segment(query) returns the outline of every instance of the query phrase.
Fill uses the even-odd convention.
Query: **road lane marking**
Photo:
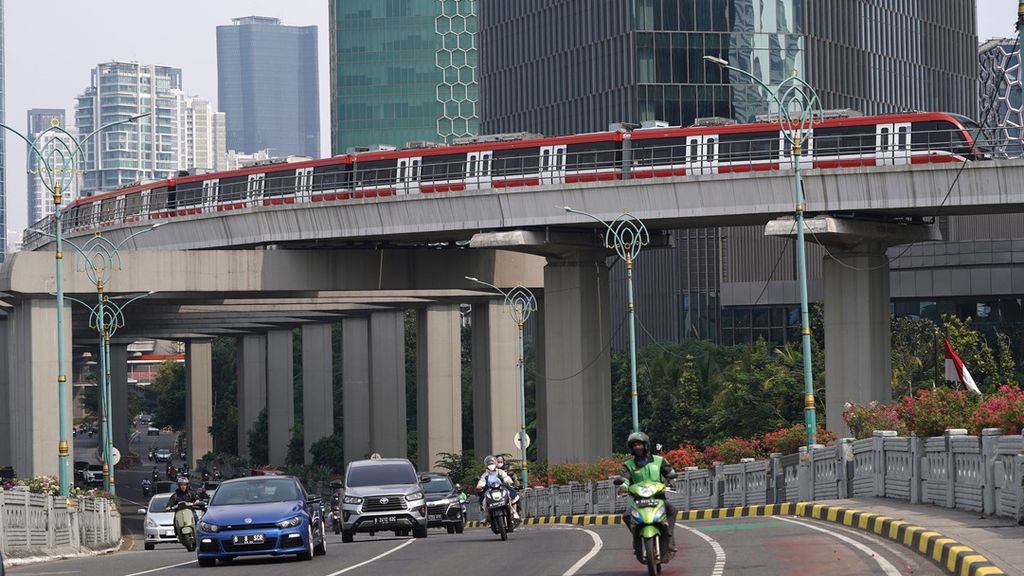
[[[133,573],[124,576],[140,576],[177,567],[183,566],[196,563],[197,560],[193,559],[188,561],[147,570]]]
[[[565,572],[561,576],[573,576],[589,561],[596,555],[599,553],[603,546],[603,541],[597,533],[583,528],[576,528],[579,530],[589,534],[594,542],[594,545],[591,550]]]
[[[698,530],[677,522],[676,526],[684,529],[698,536],[711,546],[715,555],[715,562],[711,572],[712,576],[723,576],[726,560],[726,554],[723,548],[718,541]]]
[[[413,543],[416,540],[407,540],[406,542],[388,551],[360,563],[326,575],[327,576],[338,576],[345,573],[366,565],[389,555]]]
[[[875,560],[884,573],[888,576],[900,576],[901,572],[883,556],[866,545],[843,534],[821,527],[793,519],[782,517],[778,517],[778,519],[824,533],[832,536],[854,547]]]

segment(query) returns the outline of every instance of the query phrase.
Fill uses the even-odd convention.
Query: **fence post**
[[[780,490],[784,491],[784,475],[781,464],[782,453],[773,453],[769,455],[769,467],[768,471],[770,486],[768,503],[771,504],[783,502],[785,499],[785,493],[780,494]]]
[[[1018,524],[1024,524],[1024,455],[1019,454],[1013,457],[1011,465],[1015,466],[1015,477],[1018,484],[1017,489],[1017,498],[1015,518]]]
[[[998,428],[984,428],[981,433],[981,444],[983,464],[983,514],[995,514],[996,510],[995,493],[996,478],[995,473],[995,464],[999,439],[1002,434],[1002,430]]]
[[[873,448],[873,473],[875,490],[874,494],[877,498],[886,496],[886,486],[885,482],[887,467],[884,439],[888,437],[897,437],[897,432],[893,430],[875,430],[872,434]]]
[[[54,496],[48,495],[46,497],[46,507],[47,547],[51,549],[56,545],[56,534],[55,517],[53,500]]]
[[[5,518],[5,507],[4,505],[6,492],[0,488],[0,553],[7,554],[6,530],[5,527],[6,523]]]
[[[809,451],[807,446],[800,446],[800,461],[798,465],[798,474],[799,500],[804,501],[809,501],[813,499],[813,469],[812,465],[813,451]]]
[[[913,434],[910,438],[911,461],[912,465],[911,473],[910,502],[915,505],[923,502],[923,487],[922,460],[924,456],[924,447],[922,439]]]
[[[724,478],[723,469],[724,463],[720,462],[713,462],[712,468],[709,469],[710,477],[711,491],[710,508],[718,508],[723,506]]]
[[[946,491],[946,507],[951,509],[956,508],[955,493],[956,466],[952,448],[951,436],[963,436],[967,435],[967,429],[947,429],[944,434],[945,442],[946,460],[947,468],[946,472],[947,476]]]
[[[848,498],[852,496],[853,458],[852,444],[854,440],[853,438],[842,438],[838,440],[837,448],[838,486],[838,494],[840,498]]]

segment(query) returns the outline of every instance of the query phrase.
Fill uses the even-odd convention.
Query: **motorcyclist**
[[[152,470],[152,477],[153,481],[155,481],[159,480],[159,476],[158,467],[154,466]]]
[[[651,454],[649,437],[644,432],[634,432],[627,437],[627,446],[632,457],[623,464],[621,475],[626,481],[619,487],[619,491],[626,491],[630,483],[651,482],[670,483],[670,478],[675,475],[670,463],[661,456]],[[676,509],[666,498],[664,504],[667,517],[666,530],[669,537],[668,548],[671,556],[675,554],[676,548],[674,537],[674,531],[676,515]],[[638,557],[642,557],[641,544],[639,536],[633,527],[631,515],[628,513],[624,515],[625,524],[634,536],[634,548]]]
[[[496,475],[499,479],[510,491],[510,501],[513,517],[513,519],[518,520],[517,502],[518,500],[512,497],[512,492],[510,488],[514,483],[511,477],[505,471],[497,468],[497,458],[491,454],[484,458],[485,469],[478,481],[476,486],[479,493],[479,499],[481,510],[483,510],[483,504],[486,493],[484,489],[487,484],[487,477],[492,474]]]
[[[506,468],[504,455],[496,455],[496,463],[497,469],[504,471],[512,480],[513,484],[507,488],[510,494],[510,499],[513,503],[513,517],[518,519],[517,506],[519,500],[519,496],[515,486],[516,486],[518,480],[513,474],[510,466]]]
[[[142,481],[142,489],[145,496],[149,496],[151,492],[152,484],[149,478],[144,478]]]
[[[178,487],[168,499],[165,510],[175,512],[179,504],[184,503],[191,505],[199,501],[198,495],[190,489],[190,480],[186,477],[182,476],[177,479]],[[176,534],[179,538],[183,537],[179,531],[182,527],[179,523],[176,513],[175,524],[175,528]],[[190,553],[193,549],[186,540],[181,542],[188,548]],[[192,509],[192,523],[195,524],[195,511]]]

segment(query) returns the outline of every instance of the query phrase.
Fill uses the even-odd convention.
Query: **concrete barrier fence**
[[[680,471],[667,498],[682,511],[803,501],[815,501],[856,497],[881,497],[1014,518],[1020,523],[1024,506],[1024,435],[1004,436],[999,429],[985,429],[980,436],[971,436],[964,430],[949,430],[943,436],[930,438],[898,437],[894,431],[876,431],[872,437],[860,440],[842,439],[832,447],[816,446],[808,453],[804,447],[799,454],[774,454],[766,460],[746,459],[738,464],[716,463],[708,469],[690,468]],[[526,489],[521,492],[526,515],[533,517],[626,512],[628,506],[627,497],[618,495],[610,480]]]
[[[0,491],[0,552],[8,559],[70,555],[113,548],[120,543],[121,535],[120,516],[115,505],[110,500],[97,498],[84,498],[71,501],[70,507],[67,499],[19,490]]]

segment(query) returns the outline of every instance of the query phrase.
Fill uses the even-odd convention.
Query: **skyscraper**
[[[7,238],[6,229],[7,222],[6,213],[6,160],[5,131],[0,129],[0,263],[4,260],[7,252],[6,243]],[[4,11],[3,0],[0,0],[0,122],[5,122],[5,94],[4,81],[5,76],[4,29]]]
[[[1024,155],[1024,95],[1022,92],[1021,61],[1019,46],[1015,40],[1006,38],[989,40],[978,47],[979,71],[979,94],[980,124],[984,127],[986,137],[996,155],[1016,158]]]
[[[476,65],[476,0],[405,0],[386,2],[375,0],[330,0],[332,154],[345,153],[350,146],[384,144],[401,147],[412,141],[446,142],[455,137],[474,135],[478,133]]]
[[[227,149],[250,153],[269,148],[275,156],[299,155],[318,158],[320,153],[317,35],[317,26],[285,26],[279,19],[252,16],[233,19],[233,25],[217,26],[218,106],[226,115]]]
[[[189,97],[180,94],[178,99],[179,121],[179,170],[212,171],[226,169],[226,136],[225,113],[214,111],[209,101],[195,96]]]
[[[84,195],[115,188],[140,180],[172,177],[178,169],[178,99],[182,84],[180,68],[115,61],[98,65],[92,72],[92,84],[77,98],[76,127],[80,134],[89,134],[103,125],[146,113],[150,115],[136,122],[123,124],[104,130],[83,145],[82,168],[85,172],[81,190]]]
[[[868,114],[919,109],[976,115],[975,1],[937,2],[930,0],[661,0],[557,0],[522,2],[479,0],[480,111],[481,133],[538,132],[548,136],[604,130],[613,122],[663,120],[672,125],[690,126],[697,117],[720,116],[748,122],[767,111],[767,98],[756,87],[702,58],[706,55],[721,57],[774,87],[795,69],[818,90],[824,108],[854,108]],[[641,342],[697,337],[738,344],[759,337],[779,341],[799,337],[795,253],[785,239],[765,238],[761,227],[671,230],[675,248],[644,250],[635,269]],[[807,247],[812,299],[820,290],[822,251],[813,245]],[[619,265],[612,269],[612,306],[625,308],[623,269]]]
[[[53,199],[50,191],[44,186],[42,178],[47,176],[41,173],[46,170],[37,154],[26,150],[29,173],[27,177],[27,208],[28,222],[30,226],[54,212]],[[69,129],[66,124],[64,109],[35,108],[27,111],[27,137],[35,143],[37,137],[51,127],[51,122],[55,120],[61,127],[74,133],[74,129]],[[35,144],[37,148],[49,162],[54,162],[54,152],[71,150],[73,145],[70,137],[60,132],[52,131],[42,140]],[[77,198],[79,177],[75,175],[62,190],[63,202],[68,203]],[[51,166],[51,169],[57,169],[61,166]]]

